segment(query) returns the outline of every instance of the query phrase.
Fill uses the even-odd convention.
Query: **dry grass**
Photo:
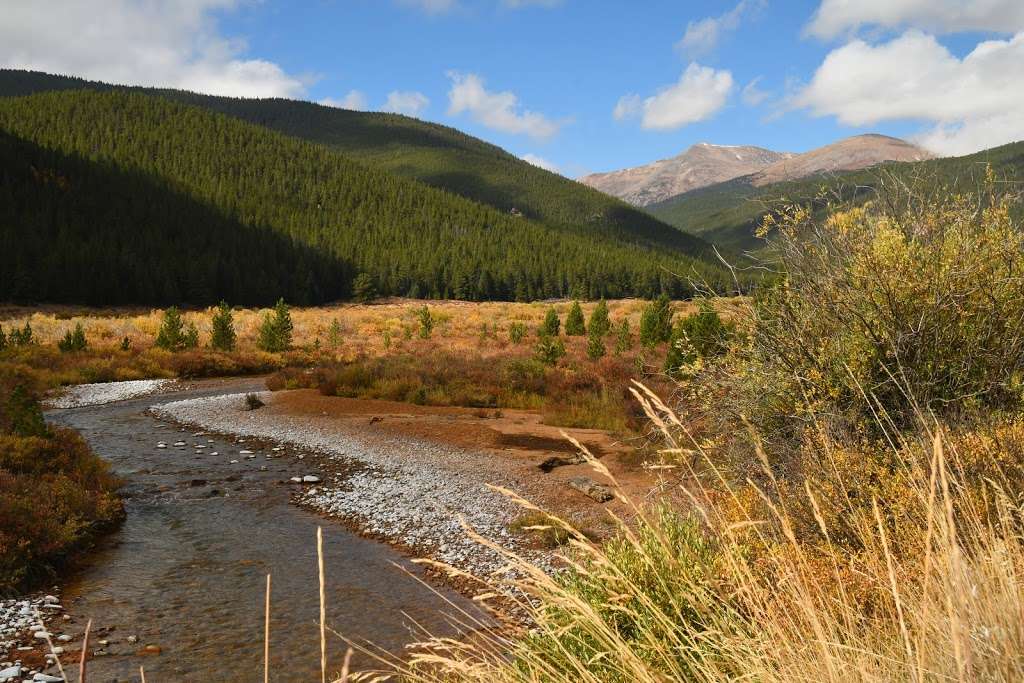
[[[787,509],[792,502],[761,489],[766,516],[736,518],[735,507],[715,503],[731,490],[690,490],[694,508],[688,513],[634,503],[632,521],[621,523],[619,537],[602,547],[590,542],[567,524],[547,518],[546,524],[560,524],[570,537],[567,573],[552,577],[511,552],[506,557],[524,578],[514,583],[527,597],[518,605],[532,617],[529,631],[488,635],[468,641],[430,640],[415,646],[411,664],[397,664],[403,680],[420,682],[583,681],[804,681],[1015,681],[1024,678],[1024,543],[1020,536],[1020,508],[1009,490],[994,480],[985,485],[991,509],[980,509],[970,487],[959,476],[960,462],[971,455],[951,450],[940,429],[924,430],[913,445],[920,457],[906,464],[916,504],[901,523],[897,542],[877,503],[851,522],[860,532],[861,550],[854,555],[837,546],[804,543],[795,534]],[[687,438],[679,418],[652,395],[641,395],[647,412],[663,431],[668,447],[700,448]],[[832,502],[809,487],[802,494],[820,511]],[[505,592],[507,584],[492,584],[487,592]],[[611,477],[596,460],[591,463],[600,474]],[[821,532],[830,532],[822,514]]]
[[[293,308],[294,344],[298,347],[313,347],[317,341],[343,359],[388,352],[386,341],[389,335],[393,347],[416,335],[419,328],[417,312],[424,304],[429,307],[436,320],[432,338],[445,340],[445,346],[454,352],[476,350],[488,343],[480,341],[484,325],[496,332],[495,346],[499,348],[508,341],[508,325],[513,322],[525,322],[531,334],[539,326],[548,308],[554,306],[563,320],[571,305],[570,301],[524,303],[439,301],[393,299],[374,304],[347,304],[310,308]],[[104,310],[52,306],[30,308],[0,307],[0,325],[7,329],[29,322],[40,343],[54,346],[65,333],[80,322],[91,345],[108,349],[117,348],[126,336],[134,348],[148,348],[152,345],[161,324],[163,310],[114,309]],[[268,309],[235,308],[233,314],[240,349],[254,349],[260,322]],[[608,301],[612,319],[628,318],[635,331],[645,302],[638,299]],[[208,344],[214,307],[182,313],[185,324],[194,323],[200,332],[200,346]],[[338,320],[342,334],[342,344],[336,349],[330,349],[329,339],[331,323]],[[697,310],[691,302],[677,302],[672,306],[681,315]],[[582,308],[588,317],[595,303],[585,303]]]

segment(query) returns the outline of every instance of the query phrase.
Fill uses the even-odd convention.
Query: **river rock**
[[[0,681],[4,682],[21,677],[22,667],[19,665],[15,665],[4,669],[0,670]]]
[[[596,502],[602,503],[610,501],[615,496],[609,487],[598,483],[589,477],[576,477],[568,480],[568,486],[582,493]]]
[[[247,455],[252,454],[252,451],[250,450],[240,450],[239,453],[241,455]]]
[[[575,454],[571,455],[556,455],[548,458],[538,465],[539,469],[545,472],[549,472],[558,467],[576,465],[586,462],[585,457],[581,454]]]
[[[33,678],[33,682],[40,683],[63,683],[64,679],[59,677],[43,673],[36,673]]]
[[[313,484],[318,483],[321,481],[320,477],[313,475],[306,475],[301,478],[303,483]]]

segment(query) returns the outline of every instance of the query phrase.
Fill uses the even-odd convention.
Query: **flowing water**
[[[64,589],[63,601],[75,618],[67,632],[79,634],[90,617],[95,629],[114,629],[93,638],[110,640],[106,654],[89,661],[89,683],[138,680],[139,665],[145,665],[147,681],[262,681],[265,574],[272,574],[271,681],[319,681],[319,646],[316,528],[323,526],[328,625],[350,639],[370,641],[394,654],[415,637],[414,623],[440,633],[453,633],[448,616],[457,612],[445,599],[471,611],[468,601],[447,590],[438,595],[414,578],[421,575],[415,566],[389,546],[357,536],[335,522],[318,517],[289,503],[288,477],[311,473],[291,452],[267,460],[270,450],[253,448],[256,460],[237,453],[246,446],[221,437],[183,432],[144,414],[149,405],[187,397],[261,389],[261,380],[233,380],[206,384],[188,391],[99,406],[49,412],[49,421],[76,428],[125,481],[126,520]],[[339,637],[328,633],[329,673],[339,670],[347,646]],[[158,645],[161,654],[139,655],[145,645]],[[371,665],[368,657],[355,655],[356,665]],[[77,680],[77,667],[70,667],[70,680]],[[170,444],[165,450],[155,448],[160,440]],[[181,439],[187,447],[170,446]]]

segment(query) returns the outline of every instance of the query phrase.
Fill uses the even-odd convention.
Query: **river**
[[[77,429],[125,481],[126,522],[97,549],[64,588],[63,602],[75,619],[67,629],[77,636],[91,617],[94,629],[113,629],[93,638],[110,640],[106,655],[89,660],[89,682],[138,681],[139,664],[145,665],[147,681],[260,681],[263,658],[263,622],[265,575],[272,574],[271,681],[319,681],[319,645],[316,528],[323,526],[328,625],[345,636],[396,653],[417,636],[414,623],[438,633],[453,634],[448,615],[457,611],[446,600],[471,611],[470,601],[449,590],[435,592],[416,579],[423,573],[389,545],[357,536],[338,523],[321,518],[290,503],[288,477],[310,473],[294,453],[276,454],[254,448],[256,460],[236,454],[246,446],[221,437],[183,432],[144,413],[149,405],[183,398],[263,389],[262,379],[208,381],[188,390],[98,406],[49,411],[48,421]],[[347,645],[338,637],[328,633],[329,673],[339,670]],[[137,653],[146,645],[159,646],[161,654],[144,656]],[[156,443],[186,441],[187,447],[158,449]],[[357,668],[372,665],[370,658],[356,654]],[[67,672],[76,681],[77,666]]]

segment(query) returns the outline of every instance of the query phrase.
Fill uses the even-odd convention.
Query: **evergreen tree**
[[[667,295],[662,294],[658,299],[649,303],[642,313],[640,325],[640,341],[645,346],[654,346],[660,343],[669,341],[672,333],[672,314],[670,301]]]
[[[130,350],[131,346],[131,339],[127,335],[123,337],[120,345],[120,349],[126,352]]]
[[[586,334],[584,316],[578,300],[575,300],[572,305],[567,316],[565,324],[565,331],[568,336],[582,336]]]
[[[31,344],[34,342],[32,329],[29,321],[26,321],[25,325],[20,330],[13,327],[9,335],[9,343],[13,346],[26,346]]]
[[[526,334],[526,325],[520,322],[514,322],[509,325],[509,339],[512,343],[517,345],[521,343]]]
[[[377,297],[377,293],[373,278],[368,272],[361,272],[356,277],[353,283],[353,296],[356,301],[360,303],[368,303]]]
[[[721,319],[709,302],[701,301],[698,312],[685,317],[678,322],[673,329],[668,352],[665,363],[665,370],[670,374],[676,374],[684,365],[694,362],[698,357],[705,358],[723,354],[726,350],[730,329]]]
[[[199,343],[199,336],[197,327],[193,322],[189,322],[186,328],[183,339],[183,348],[188,349],[193,349],[198,347]]]
[[[184,327],[184,323],[178,307],[172,306],[165,310],[160,328],[155,343],[157,347],[170,351],[179,351],[185,348],[186,341]]]
[[[603,340],[603,336],[595,333],[595,329],[591,328],[588,337],[587,354],[592,361],[602,357],[606,354],[606,348]]]
[[[632,348],[633,340],[628,318],[624,318],[619,325],[616,336],[615,354],[620,355],[628,351]]]
[[[87,342],[82,325],[78,321],[73,331],[68,329],[62,339],[58,341],[58,347],[61,352],[71,352],[82,351],[87,348]]]
[[[212,348],[221,351],[229,352],[234,350],[236,342],[236,333],[234,328],[232,311],[227,302],[222,300],[212,318],[212,328],[210,344]]]
[[[341,347],[343,340],[343,330],[339,319],[335,318],[332,321],[328,331],[328,343],[331,348],[336,349]]]
[[[547,312],[538,333],[542,337],[558,337],[561,325],[557,312],[552,306]]]
[[[542,363],[549,365],[555,365],[559,359],[566,355],[565,345],[561,338],[545,334],[540,336],[535,349],[535,358]]]
[[[293,324],[291,320],[289,308],[282,297],[275,306],[273,313],[269,312],[265,313],[258,334],[257,346],[261,349],[268,352],[282,352],[289,349],[292,342]]]
[[[417,316],[419,323],[419,336],[423,339],[430,339],[434,325],[434,319],[428,307],[425,305],[417,311]]]
[[[595,334],[599,337],[604,337],[611,331],[611,324],[608,307],[606,301],[602,298],[595,307],[590,317],[588,328],[591,334]]]
[[[0,327],[0,351],[4,350],[7,346],[7,337],[1,325]]]

